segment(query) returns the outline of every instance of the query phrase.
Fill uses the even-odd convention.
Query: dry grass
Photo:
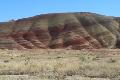
[[[0,80],[119,80],[120,78],[120,50],[84,50],[78,51],[80,50],[48,50],[50,49],[46,50],[42,49],[40,50],[25,50],[21,51],[17,50],[0,50]]]

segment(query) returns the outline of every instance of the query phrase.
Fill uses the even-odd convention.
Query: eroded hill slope
[[[15,21],[9,22],[0,23],[0,48],[15,49],[28,49],[45,48],[49,48],[54,49],[58,48],[71,49],[88,49],[111,48],[120,48],[120,29],[119,25],[120,21],[119,17],[113,17],[101,15],[93,13],[86,12],[83,12],[79,13],[60,13],[50,14],[40,15],[28,18],[20,19]]]

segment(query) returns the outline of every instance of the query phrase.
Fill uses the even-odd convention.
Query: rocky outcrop
[[[38,49],[40,48],[45,49],[49,48],[54,49],[58,48],[71,49],[90,49],[109,48],[120,48],[120,25],[119,27],[120,22],[120,18],[118,17],[113,17],[101,15],[93,13],[86,12],[82,12],[80,13],[62,13],[48,14],[40,15],[28,18],[20,19],[15,21],[7,22],[1,22],[0,25],[0,48],[3,49],[5,48],[10,49]]]

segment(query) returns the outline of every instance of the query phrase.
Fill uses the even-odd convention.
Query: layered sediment
[[[0,48],[3,49],[48,49],[46,48],[55,49],[91,49],[110,48],[120,48],[120,25],[119,27],[120,22],[120,18],[118,17],[114,17],[97,14],[93,13],[86,12],[82,12],[80,13],[63,13],[47,14],[35,16],[33,17],[20,19],[15,21],[7,22],[1,22],[0,25]]]

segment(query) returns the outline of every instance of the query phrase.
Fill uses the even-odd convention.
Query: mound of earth
[[[3,49],[35,49],[39,48],[46,49],[48,48],[53,49],[59,48],[66,49],[90,49],[109,48],[120,48],[120,25],[119,27],[120,22],[120,18],[118,17],[107,16],[93,13],[86,12],[82,12],[78,13],[62,13],[48,14],[40,15],[32,17],[20,19],[15,21],[5,22],[1,22],[0,25],[0,48]]]

